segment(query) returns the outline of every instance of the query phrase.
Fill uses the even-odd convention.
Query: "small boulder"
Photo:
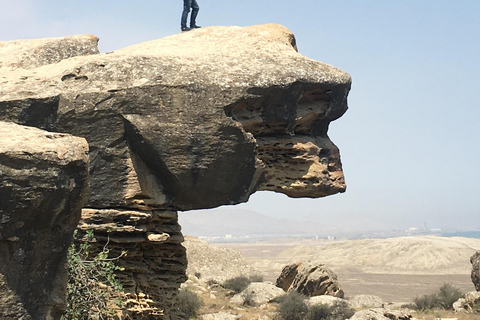
[[[410,312],[405,310],[389,310],[382,308],[369,308],[371,309],[362,310],[355,313],[353,317],[350,318],[350,320],[415,320]]]
[[[322,264],[315,264],[300,262],[285,266],[276,282],[276,286],[281,288],[287,292],[296,291],[309,297],[324,295],[329,295],[340,298],[344,298],[344,292],[340,288],[336,274],[329,268]]]
[[[350,307],[356,309],[377,308],[382,308],[383,306],[383,302],[381,298],[377,296],[373,295],[357,295],[349,299],[349,303]]]
[[[455,312],[472,313],[476,311],[475,309],[474,311],[474,306],[480,302],[480,292],[474,291],[465,294],[465,297],[458,300],[453,304],[453,308]]]
[[[324,295],[320,296],[317,296],[311,297],[306,300],[306,302],[308,306],[321,305],[321,304],[326,305],[330,307],[340,303],[345,302],[345,300],[341,298],[334,297],[329,295]]]
[[[252,303],[255,305],[259,305],[264,304],[270,302],[276,298],[285,294],[285,292],[283,289],[279,288],[271,283],[265,282],[253,282],[243,291],[241,293],[237,294],[230,299],[231,303],[239,305],[244,305]]]
[[[471,265],[472,263],[471,279],[477,291],[480,291],[480,251],[477,251],[470,259]]]

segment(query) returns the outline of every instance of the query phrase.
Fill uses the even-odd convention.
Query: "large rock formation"
[[[161,296],[158,286],[148,280],[157,269],[165,273],[164,290],[177,287],[184,278],[185,254],[179,243],[183,240],[173,211],[213,207],[244,202],[257,190],[270,190],[284,193],[292,197],[320,197],[346,191],[338,149],[327,136],[328,124],[342,115],[347,109],[346,99],[351,83],[350,75],[336,68],[307,58],[297,52],[293,34],[284,27],[272,24],[252,27],[216,27],[204,28],[133,46],[107,54],[96,54],[96,38],[92,36],[0,43],[0,50],[34,52],[41,62],[32,57],[9,58],[0,54],[0,119],[38,127],[52,131],[66,132],[86,138],[90,146],[90,193],[81,228],[94,228],[98,238],[103,239],[110,228],[117,233],[109,242],[123,248],[129,243],[133,256],[142,256],[142,272],[131,259],[124,273],[131,300],[146,309],[169,309],[175,296]],[[168,221],[168,232],[160,223]],[[79,48],[75,51],[71,45],[76,41]]]
[[[480,292],[480,251],[478,251],[473,255],[471,256],[470,261],[472,265],[471,278],[472,281],[476,290]]]
[[[84,139],[4,122],[0,122],[0,309],[0,319],[11,320],[24,319],[56,319],[65,311],[66,269],[66,254],[74,231],[79,221],[82,207],[86,204],[88,179],[88,145]]]
[[[344,291],[340,288],[336,274],[334,272],[324,265],[313,264],[309,263],[299,262],[284,267],[276,282],[277,286],[287,292],[296,291],[306,296],[310,297],[322,295],[328,295],[340,298],[344,298]]]

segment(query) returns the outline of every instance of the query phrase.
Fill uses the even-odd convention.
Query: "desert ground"
[[[475,290],[470,278],[471,266],[469,259],[480,247],[480,239],[455,237],[417,236],[385,239],[341,240],[321,240],[279,239],[250,243],[217,243],[216,246],[239,250],[249,265],[263,273],[264,280],[275,281],[284,265],[301,260],[314,261],[328,265],[337,275],[341,286],[347,297],[362,294],[370,294],[380,296],[384,302],[411,302],[415,297],[435,292],[444,283],[450,283],[465,292]]]

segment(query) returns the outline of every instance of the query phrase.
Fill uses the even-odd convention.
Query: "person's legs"
[[[181,27],[183,31],[185,27],[186,29],[187,22],[187,18],[190,11],[190,7],[192,6],[192,1],[196,1],[194,0],[184,0],[184,7],[181,19]]]
[[[196,0],[191,0],[191,6],[192,10],[190,23],[190,27],[193,28],[197,27],[196,24],[196,19],[199,9],[199,8],[198,4]]]

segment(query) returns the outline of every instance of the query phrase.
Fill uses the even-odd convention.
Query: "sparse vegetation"
[[[445,283],[440,287],[439,292],[428,295],[424,295],[420,297],[416,297],[414,300],[414,309],[423,311],[427,310],[440,309],[452,309],[453,303],[463,296],[463,293],[455,287],[453,285]]]
[[[239,293],[246,289],[249,285],[250,283],[255,282],[262,282],[263,280],[263,276],[259,275],[253,275],[249,277],[244,276],[240,276],[236,277],[226,280],[222,285],[222,287],[228,290],[232,290],[235,294]]]
[[[178,294],[178,304],[179,310],[183,311],[187,317],[187,320],[191,318],[196,317],[199,310],[204,304],[203,300],[196,294],[188,290],[181,290]]]
[[[305,302],[305,297],[301,294],[295,291],[291,292],[278,298],[277,301],[279,304],[277,310],[280,317],[285,320],[303,320],[308,311],[308,307]]]
[[[83,238],[79,239],[77,231],[74,234],[74,238],[81,241],[81,245],[73,244],[68,248],[68,266],[69,278],[67,286],[67,310],[61,318],[63,320],[107,319],[115,314],[115,306],[121,306],[123,302],[119,295],[123,290],[122,286],[117,280],[115,276],[115,271],[122,269],[115,263],[119,258],[127,253],[123,251],[120,256],[113,258],[109,258],[109,254],[108,243],[104,246],[102,251],[92,257],[90,253],[91,242],[95,241],[93,231],[89,229]]]
[[[444,283],[440,288],[438,294],[439,299],[441,304],[444,309],[453,309],[453,303],[455,303],[458,299],[462,298],[464,294],[457,288],[452,285],[453,284]]]
[[[331,306],[321,304],[319,305],[315,305],[310,307],[305,318],[307,320],[343,320],[348,319],[354,315],[355,310],[349,307],[348,303],[344,301],[335,303],[335,304]]]
[[[231,290],[235,293],[239,293],[246,289],[251,282],[250,279],[244,276],[237,276],[239,277],[232,278],[225,281],[222,285],[222,287],[226,289]]]

